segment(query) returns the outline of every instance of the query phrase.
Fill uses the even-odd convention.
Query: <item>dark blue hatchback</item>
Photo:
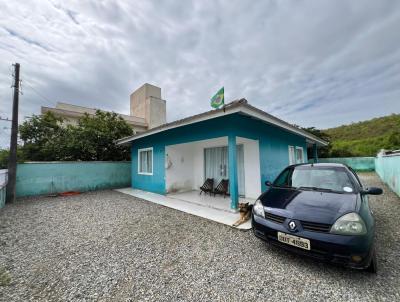
[[[376,272],[377,268],[374,240],[375,224],[368,202],[368,194],[378,195],[383,193],[380,188],[374,188],[364,189],[356,173],[350,168],[341,164],[303,164],[290,166],[283,170],[273,183],[266,182],[269,189],[260,196],[253,207],[252,223],[254,233],[257,237],[291,251],[318,259],[358,269],[365,269],[371,272]]]

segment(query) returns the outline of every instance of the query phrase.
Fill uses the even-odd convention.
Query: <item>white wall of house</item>
[[[167,156],[166,161],[166,188],[168,193],[177,192],[183,192],[193,190],[199,190],[199,188],[204,182],[204,148],[228,146],[228,137],[222,137],[220,138],[205,140],[189,143],[166,146],[166,152]],[[253,140],[237,137],[237,144],[243,144],[244,150],[245,189],[245,198],[255,199],[261,194],[261,190],[259,150],[259,145],[257,140]],[[167,168],[168,164],[171,167]]]
[[[166,187],[167,193],[179,192],[183,192],[192,190],[194,186],[193,177],[194,159],[193,161],[194,147],[192,144],[180,144],[166,147],[166,160],[165,164],[166,174],[165,172],[166,180]]]
[[[166,187],[167,193],[178,192],[183,192],[193,190],[199,190],[199,188],[204,182],[204,148],[207,148],[221,146],[226,146],[228,142],[228,137],[223,137],[219,138],[199,141],[195,142],[166,146]],[[168,164],[171,167],[167,168]]]

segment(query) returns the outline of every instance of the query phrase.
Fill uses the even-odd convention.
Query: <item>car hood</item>
[[[357,205],[357,200],[358,194],[350,194],[346,193],[342,194],[338,193],[313,191],[282,188],[271,188],[262,194],[259,198],[264,206],[267,207],[269,212],[286,217],[300,220],[328,224],[332,224],[341,216],[356,209]]]

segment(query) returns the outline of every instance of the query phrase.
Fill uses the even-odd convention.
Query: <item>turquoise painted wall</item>
[[[49,194],[53,192],[78,191],[83,192],[104,189],[127,187],[131,184],[131,162],[40,162],[36,163],[28,163],[18,164],[17,168],[16,187],[16,193],[17,197]]]
[[[263,190],[267,189],[264,183],[267,180],[273,180],[283,168],[289,164],[288,145],[302,146],[306,157],[306,142],[305,138],[282,129],[262,122],[240,114],[231,114],[225,116],[169,130],[149,136],[133,141],[132,146],[132,187],[161,194],[165,194],[165,146],[234,135],[236,136],[259,140],[261,181]],[[138,175],[138,149],[144,148],[153,147],[153,175]]]
[[[5,204],[6,194],[6,185],[0,185],[0,208],[3,208]]]
[[[345,164],[357,171],[374,171],[375,169],[375,157],[349,157],[345,158],[318,158],[318,162],[323,163],[340,163]]]
[[[7,176],[7,169],[1,169],[0,172],[0,208],[1,208],[5,206],[6,194]]]
[[[399,197],[400,195],[400,155],[395,156],[389,156],[377,157],[375,160],[376,173],[379,175],[383,182],[387,184]]]

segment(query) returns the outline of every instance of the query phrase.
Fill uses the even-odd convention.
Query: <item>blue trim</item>
[[[231,208],[233,209],[237,209],[238,207],[238,199],[239,201],[238,194],[238,186],[237,163],[237,156],[236,137],[232,132],[228,137],[228,154],[229,176],[229,188],[231,199]]]

